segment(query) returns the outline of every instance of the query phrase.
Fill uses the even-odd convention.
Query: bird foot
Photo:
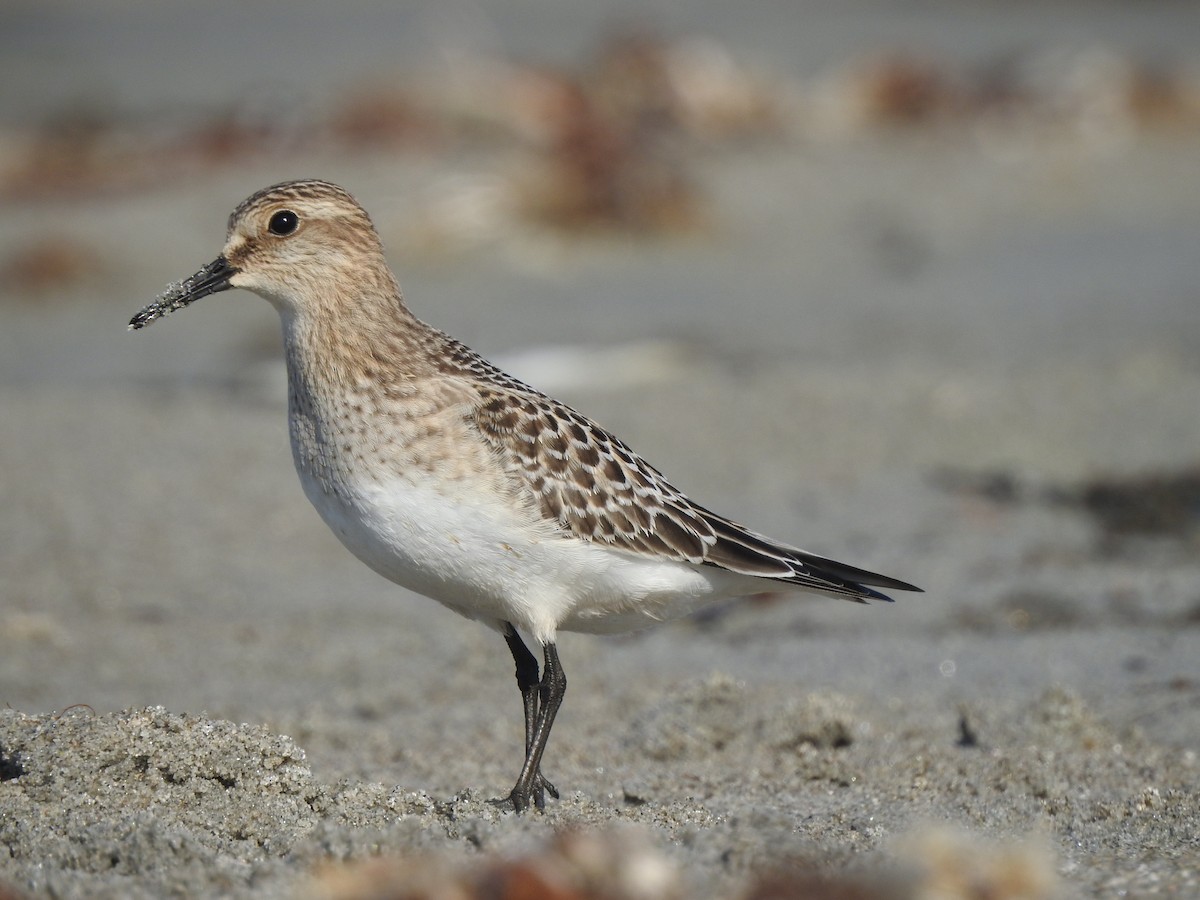
[[[501,807],[511,807],[516,813],[521,813],[528,809],[531,803],[539,810],[545,809],[545,793],[557,800],[560,796],[558,789],[542,775],[539,770],[528,785],[522,785],[519,780],[508,796],[489,801],[493,805]]]

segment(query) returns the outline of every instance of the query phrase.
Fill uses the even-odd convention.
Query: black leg
[[[505,623],[504,635],[516,665],[515,675],[523,700],[526,739],[525,748],[527,756],[532,743],[539,701],[538,695],[539,683],[539,668],[536,658],[528,649],[511,623]]]
[[[545,808],[545,791],[558,798],[558,791],[541,775],[540,765],[555,717],[565,694],[566,679],[560,663],[555,645],[547,642],[544,646],[544,669],[539,691],[539,705],[531,743],[528,749],[524,765],[510,795],[514,808],[519,812],[527,808],[531,801],[539,809]]]
[[[516,676],[524,707],[526,732],[526,754],[524,764],[515,786],[507,799],[518,813],[528,808],[531,802],[539,809],[544,808],[546,792],[556,799],[560,796],[556,788],[541,775],[540,764],[554,719],[565,693],[566,681],[554,644],[544,644],[545,663],[543,676],[539,682],[537,662],[511,623],[506,623],[504,634],[516,665]]]

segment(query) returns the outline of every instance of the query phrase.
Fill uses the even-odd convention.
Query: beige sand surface
[[[1113,146],[1034,139],[1016,156],[983,153],[968,133],[870,134],[823,143],[792,138],[704,154],[693,163],[711,207],[712,227],[687,237],[569,239],[516,225],[450,254],[431,254],[411,227],[441,180],[489,170],[479,155],[343,155],[326,149],[253,160],[159,187],[7,203],[0,215],[0,245],[9,260],[33,236],[69,237],[95,252],[82,276],[43,290],[0,283],[0,853],[0,886],[34,897],[298,896],[330,862],[392,857],[468,879],[497,860],[543,855],[565,829],[627,834],[665,878],[652,896],[734,897],[790,862],[824,873],[887,873],[895,897],[931,892],[938,859],[998,860],[1015,844],[1025,873],[996,896],[1200,895],[1200,558],[1195,515],[1165,535],[1118,535],[1049,496],[1097,476],[1193,469],[1200,454],[1200,201],[1195,133],[1155,131]],[[541,815],[505,815],[485,802],[509,788],[520,758],[520,709],[505,645],[496,635],[384,582],[350,558],[307,506],[290,466],[275,314],[252,295],[223,293],[133,336],[123,324],[169,280],[187,275],[218,252],[226,213],[253,188],[308,173],[344,182],[372,210],[414,310],[615,430],[703,503],[798,545],[920,583],[928,592],[865,608],[812,596],[767,605],[748,601],[644,634],[608,639],[564,635],[560,648],[571,686],[544,765],[564,794]],[[591,364],[564,373],[560,349],[621,365],[618,380]]]

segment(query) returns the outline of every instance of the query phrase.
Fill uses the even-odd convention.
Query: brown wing
[[[661,474],[616,437],[568,407],[496,372],[506,380],[494,379],[474,413],[474,424],[501,459],[514,470],[545,518],[556,523],[564,533],[590,541],[601,542],[635,554],[708,565],[853,599],[889,599],[864,585],[877,585],[902,590],[920,590],[906,583],[819,557],[772,541],[693,503]]]
[[[569,534],[588,540],[601,541],[635,553],[697,563],[704,563],[708,546],[716,542],[716,536],[703,519],[689,511],[687,501],[666,479],[619,440],[573,410],[542,395],[502,390],[487,390],[474,418],[478,429],[507,463],[519,467],[521,477],[543,515]]]

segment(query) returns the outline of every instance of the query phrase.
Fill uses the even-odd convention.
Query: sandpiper
[[[555,645],[559,630],[608,634],[641,628],[725,598],[768,592],[805,591],[858,601],[891,599],[872,587],[917,592],[911,584],[802,551],[760,535],[693,502],[618,438],[572,409],[501,371],[466,346],[416,318],[406,306],[368,214],[344,188],[321,180],[298,180],[267,187],[244,200],[230,215],[224,251],[196,274],[169,287],[129,322],[137,330],[206,295],[237,287],[270,300],[282,319],[289,389],[289,423],[294,462],[306,495],[347,548],[382,576],[500,631],[511,650],[524,709],[525,758],[516,783],[504,801],[520,812],[559,793],[540,771],[543,753],[567,684]],[[521,631],[542,647],[544,669],[524,643]]]

